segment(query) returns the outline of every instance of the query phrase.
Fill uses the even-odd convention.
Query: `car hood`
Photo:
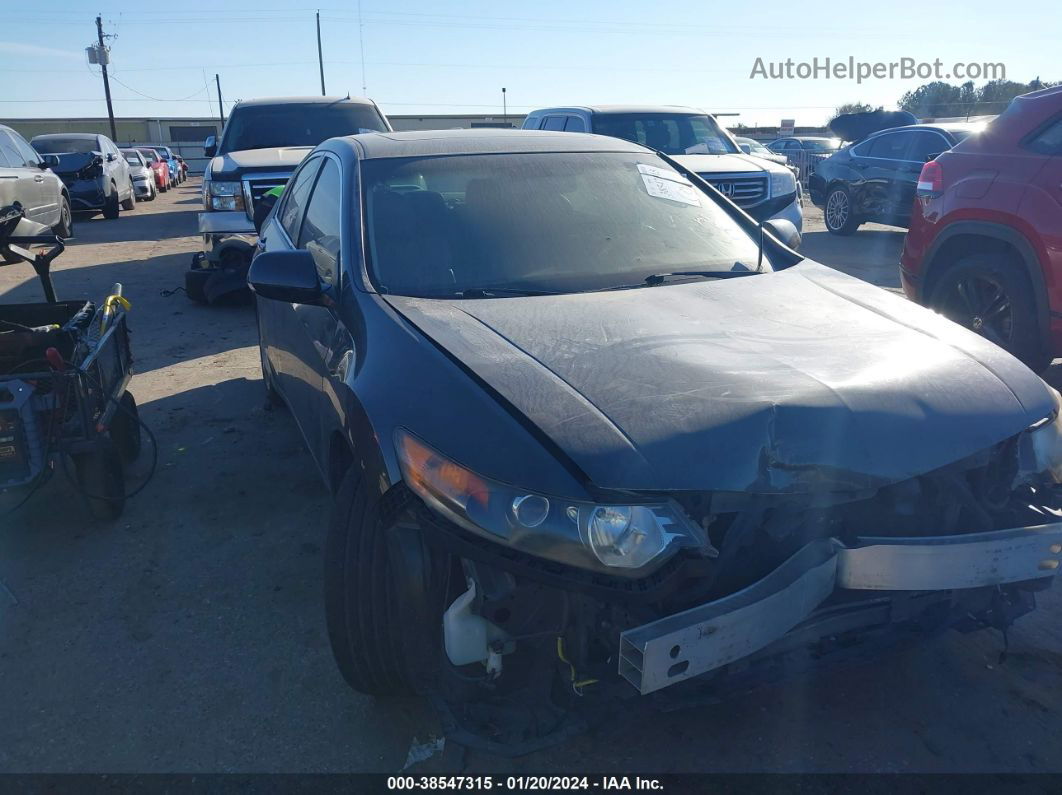
[[[743,154],[709,155],[685,155],[673,156],[673,159],[692,171],[699,174],[756,172],[771,171],[785,168],[767,160]]]
[[[98,152],[80,152],[76,153],[61,153],[49,155],[55,161],[49,166],[54,173],[61,175],[76,175],[92,164],[93,159],[100,158],[102,162],[102,154]]]
[[[557,296],[451,300],[385,296],[386,300],[521,418],[535,426],[597,486],[606,489],[726,491],[777,493],[874,488],[922,474],[989,448],[1051,414],[1055,400],[1043,381],[1007,353],[978,336],[894,294],[807,260],[776,274],[620,291]],[[475,433],[475,418],[469,417],[469,433]]]
[[[313,147],[283,147],[275,148],[233,151],[223,155],[216,156],[211,162],[211,171],[215,173],[224,173],[247,169],[264,169],[277,168],[288,171],[294,170],[308,154],[312,151]]]

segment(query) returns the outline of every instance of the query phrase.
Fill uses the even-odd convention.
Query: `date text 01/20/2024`
[[[458,791],[554,791],[558,790],[643,791],[659,791],[664,788],[660,779],[635,776],[509,776],[503,777],[488,776],[390,776],[387,781],[387,789],[393,791],[411,790]]]

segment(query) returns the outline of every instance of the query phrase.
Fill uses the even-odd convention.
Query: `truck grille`
[[[269,175],[258,178],[252,178],[244,180],[244,189],[245,207],[248,217],[253,218],[255,204],[270,190],[279,186],[285,185],[288,180],[288,176]]]
[[[768,178],[766,174],[752,176],[742,175],[732,175],[708,173],[699,175],[740,207],[744,208],[757,204],[768,197]]]

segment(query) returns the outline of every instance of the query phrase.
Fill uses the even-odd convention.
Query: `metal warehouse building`
[[[208,136],[218,134],[222,126],[217,118],[201,117],[166,117],[158,118],[136,117],[116,117],[115,122],[119,146],[134,144],[140,145],[155,143],[169,146],[187,161],[192,172],[199,173],[205,169],[207,161],[203,154],[203,143]],[[399,115],[387,116],[395,130],[418,130],[507,126],[520,127],[525,116],[511,114],[505,117],[484,115]],[[0,120],[18,132],[28,140],[39,134],[69,132],[111,134],[107,117],[70,119],[36,118]]]

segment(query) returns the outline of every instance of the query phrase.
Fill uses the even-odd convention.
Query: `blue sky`
[[[922,61],[1003,62],[1010,80],[1062,79],[1056,48],[1058,0],[1025,0],[1018,13],[995,1],[972,0],[954,8],[941,2],[759,2],[752,4],[676,0],[666,4],[612,0],[540,0],[536,3],[492,1],[363,0],[359,18],[358,1],[319,0],[324,6],[295,0],[151,2],[123,3],[105,0],[93,7],[75,0],[53,0],[37,4],[22,2],[4,11],[0,35],[0,118],[105,116],[101,78],[87,63],[83,48],[95,40],[94,16],[101,11],[110,40],[116,116],[215,115],[214,73],[219,72],[227,105],[237,98],[320,92],[313,11],[320,7],[328,93],[360,95],[362,84],[388,113],[501,113],[501,87],[506,86],[509,105],[516,113],[547,105],[625,102],[695,105],[716,112],[739,112],[741,123],[777,124],[783,116],[808,125],[822,122],[837,104],[856,100],[892,107],[901,94],[924,80],[750,80],[756,57],[769,61],[853,58],[888,62],[907,57]]]

